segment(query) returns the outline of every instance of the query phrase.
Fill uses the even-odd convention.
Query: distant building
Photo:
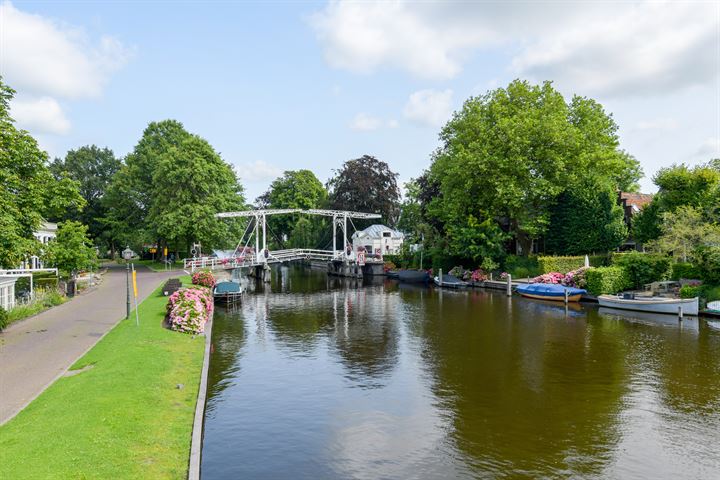
[[[13,308],[15,304],[15,285],[19,277],[10,275],[2,275],[0,278],[0,307],[7,311]]]
[[[57,237],[57,232],[58,228],[56,223],[47,222],[43,222],[40,228],[34,234],[35,237],[41,244],[46,245]],[[44,268],[44,265],[38,256],[31,256],[21,264],[20,269],[31,269]]]
[[[624,220],[629,232],[628,238],[621,248],[622,250],[637,249],[642,249],[642,245],[638,244],[632,236],[632,222],[633,216],[640,212],[641,210],[651,202],[653,198],[653,194],[634,193],[624,192],[618,192],[618,204],[623,208],[624,214]]]
[[[357,251],[362,248],[369,254],[375,254],[379,252],[384,255],[389,254],[399,254],[404,240],[404,234],[398,231],[383,225],[375,224],[361,231],[355,232],[352,237],[353,250]]]

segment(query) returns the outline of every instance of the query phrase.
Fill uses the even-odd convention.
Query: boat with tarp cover
[[[537,299],[555,301],[565,301],[566,297],[568,302],[578,302],[587,291],[583,289],[574,288],[558,284],[553,284],[533,283],[516,287],[516,291],[524,297]]]
[[[239,301],[243,292],[242,286],[240,283],[231,281],[224,281],[217,283],[213,291],[214,300],[217,302],[225,302],[230,303]]]

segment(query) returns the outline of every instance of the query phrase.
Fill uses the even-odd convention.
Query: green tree
[[[346,161],[340,169],[335,171],[335,176],[328,181],[329,193],[329,203],[332,209],[357,211],[380,214],[384,222],[391,226],[395,226],[399,213],[400,193],[397,183],[398,174],[391,171],[388,164],[372,156],[364,155],[359,158]],[[356,222],[363,225],[368,222]]]
[[[653,251],[672,255],[678,261],[686,262],[694,260],[693,253],[699,246],[707,244],[720,244],[720,227],[716,225],[705,222],[699,209],[691,206],[683,205],[676,208],[674,212],[664,212],[660,226],[661,235],[655,240],[648,242],[647,248]]]
[[[76,221],[66,221],[59,224],[58,230],[56,239],[47,244],[44,249],[43,254],[44,260],[46,264],[53,265],[59,269],[67,272],[74,277],[78,271],[95,268],[97,265],[97,255],[88,236],[88,227]]]
[[[316,209],[324,207],[327,201],[327,191],[323,185],[310,170],[285,171],[283,176],[274,180],[267,191],[256,202],[261,208],[282,209]],[[268,224],[273,233],[281,239],[286,235],[290,245],[294,247],[316,247],[326,222],[321,218],[310,219],[295,215],[280,216],[268,217]]]
[[[34,138],[26,131],[16,129],[13,119],[9,115],[9,103],[16,92],[3,83],[0,76],[0,266],[7,268],[15,268],[28,255],[38,253],[39,245],[33,235],[44,219],[53,220],[69,209],[81,209],[85,203],[78,193],[78,184],[67,177],[54,178],[49,169],[47,154],[39,148]]]
[[[89,235],[98,245],[109,246],[114,250],[115,239],[112,235],[112,230],[107,230],[101,220],[107,215],[108,202],[103,202],[103,198],[114,175],[121,168],[121,161],[116,158],[112,150],[91,145],[81,147],[76,150],[70,150],[64,159],[58,158],[49,166],[56,178],[68,177],[79,183],[79,192],[87,204],[83,210],[69,210],[63,216],[63,220],[76,220],[88,226]]]
[[[518,241],[524,255],[529,253],[532,240],[544,234],[550,224],[550,209],[562,192],[579,185],[591,177],[595,182],[618,187],[632,187],[638,180],[640,171],[637,161],[618,148],[617,125],[595,100],[575,96],[569,104],[547,81],[538,87],[516,79],[505,89],[498,89],[479,97],[470,98],[441,131],[440,138],[442,145],[434,155],[430,171],[431,182],[440,185],[441,200],[432,200],[427,211],[446,225],[466,223],[471,216],[483,224],[487,221],[500,222]]]
[[[617,202],[617,193],[610,187],[596,184],[590,181],[561,193],[556,204],[551,210],[550,225],[545,240],[545,246],[549,253],[564,255],[580,255],[595,252],[608,252],[620,246],[627,237],[627,228],[624,221],[624,212]]]

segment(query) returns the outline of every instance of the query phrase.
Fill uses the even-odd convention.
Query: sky
[[[171,118],[181,121],[189,131],[207,139],[240,176],[249,200],[255,200],[282,171],[309,168],[324,182],[347,160],[369,154],[387,162],[403,184],[429,167],[440,129],[465,100],[520,78],[536,83],[549,79],[569,100],[573,94],[595,98],[613,115],[620,128],[621,147],[640,160],[645,173],[640,189],[653,192],[652,176],[658,169],[677,163],[696,165],[720,156],[720,1],[449,1],[277,2],[203,1],[0,1],[0,75],[17,93],[10,110],[19,127],[29,130],[51,157],[64,156],[68,150],[91,144],[110,148],[120,157],[131,151],[149,122]]]

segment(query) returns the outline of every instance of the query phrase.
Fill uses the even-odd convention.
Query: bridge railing
[[[249,254],[242,256],[225,258],[209,257],[189,258],[184,260],[183,264],[185,270],[194,271],[198,269],[231,269],[235,268],[256,266],[268,263],[278,263],[297,260],[330,260],[336,256],[332,251],[315,249],[287,249],[283,250],[268,251],[267,259],[262,255]]]

